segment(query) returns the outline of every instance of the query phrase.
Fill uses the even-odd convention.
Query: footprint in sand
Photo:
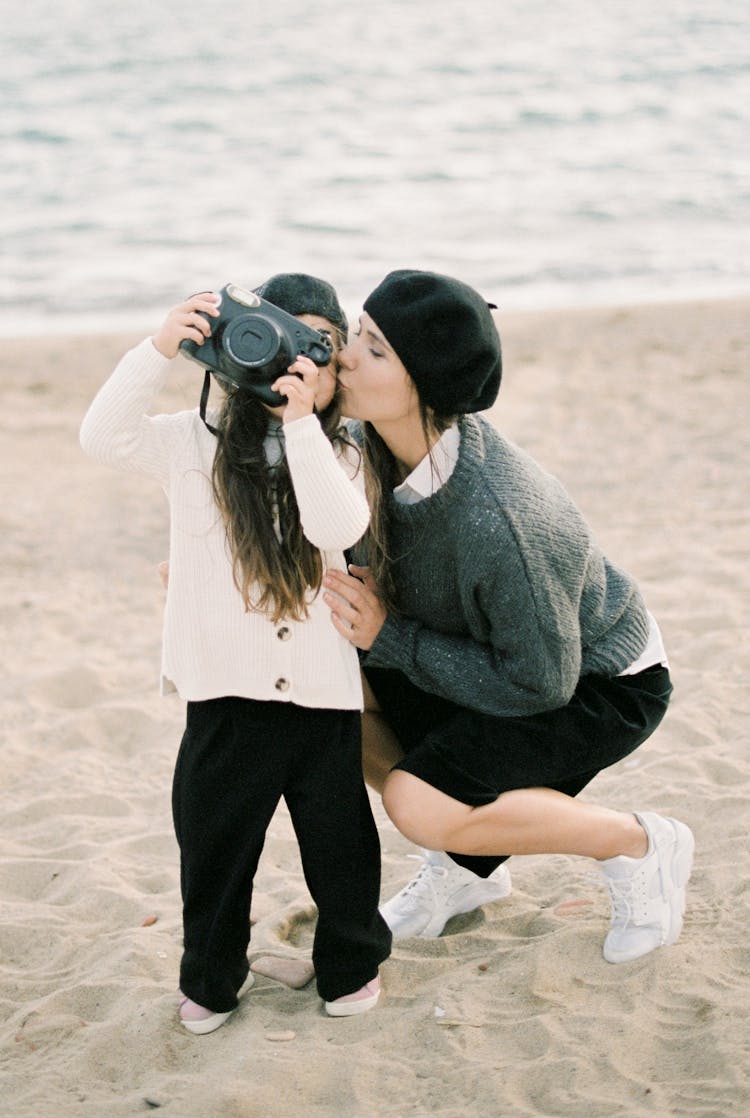
[[[29,692],[32,698],[44,704],[63,709],[82,709],[102,700],[110,694],[110,689],[99,673],[83,665],[74,665],[61,671],[48,674],[38,678],[30,685]]]
[[[296,947],[311,944],[317,919],[317,908],[313,905],[305,909],[298,909],[288,914],[275,928],[276,935],[281,941]]]

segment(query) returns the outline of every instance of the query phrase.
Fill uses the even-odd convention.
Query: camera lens
[[[282,339],[276,326],[273,322],[259,314],[237,316],[228,324],[223,334],[222,343],[229,357],[235,364],[247,368],[260,368],[276,362],[282,343]]]

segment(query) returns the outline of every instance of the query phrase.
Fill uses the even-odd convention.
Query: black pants
[[[665,715],[673,686],[667,668],[656,665],[633,675],[610,677],[591,675],[582,677],[571,700],[563,707],[523,717],[496,717],[459,706],[447,699],[421,691],[400,671],[365,667],[365,672],[383,714],[407,756],[395,767],[411,773],[452,798],[474,807],[491,803],[508,790],[541,786],[576,796],[600,771],[627,756],[648,738]],[[448,852],[454,861],[485,878],[506,858]]]
[[[253,880],[269,823],[283,794],[299,843],[305,879],[319,913],[312,951],[320,997],[329,1001],[356,990],[376,976],[378,965],[390,954],[391,934],[378,912],[381,848],[362,777],[360,712],[301,708],[288,703],[256,701],[230,697],[187,704],[187,724],[177,759],[173,787],[173,819],[180,850],[183,905],[184,949],[180,972],[180,988],[190,999],[218,1013],[233,1009],[248,972],[249,919]]]

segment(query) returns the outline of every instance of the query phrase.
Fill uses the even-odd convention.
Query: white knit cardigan
[[[275,625],[264,612],[246,611],[233,579],[224,524],[212,494],[211,474],[216,442],[196,410],[156,416],[146,414],[167,377],[170,361],[158,352],[149,337],[124,356],[89,408],[80,429],[83,451],[101,463],[151,477],[162,485],[170,504],[170,571],[164,621],[162,657],[162,693],[177,690],[183,699],[197,701],[226,696],[289,702],[315,708],[362,709],[362,693],[356,649],[336,632],[321,594],[309,594],[309,619],[302,621],[285,620]],[[305,537],[322,552],[324,568],[346,569],[343,551],[362,536],[370,519],[357,451],[337,455],[314,414],[283,426],[286,453]]]

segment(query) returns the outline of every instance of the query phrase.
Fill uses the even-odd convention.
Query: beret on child
[[[364,307],[397,355],[416,385],[421,400],[439,414],[445,416],[481,411],[491,406],[499,390],[502,369],[500,337],[488,304],[474,289],[458,280],[432,272],[402,269],[390,273],[364,302]]]
[[[348,334],[348,323],[333,286],[326,281],[304,273],[280,273],[272,277],[255,290],[255,293],[291,315],[311,314],[325,318],[340,331],[342,344],[346,342]]]

